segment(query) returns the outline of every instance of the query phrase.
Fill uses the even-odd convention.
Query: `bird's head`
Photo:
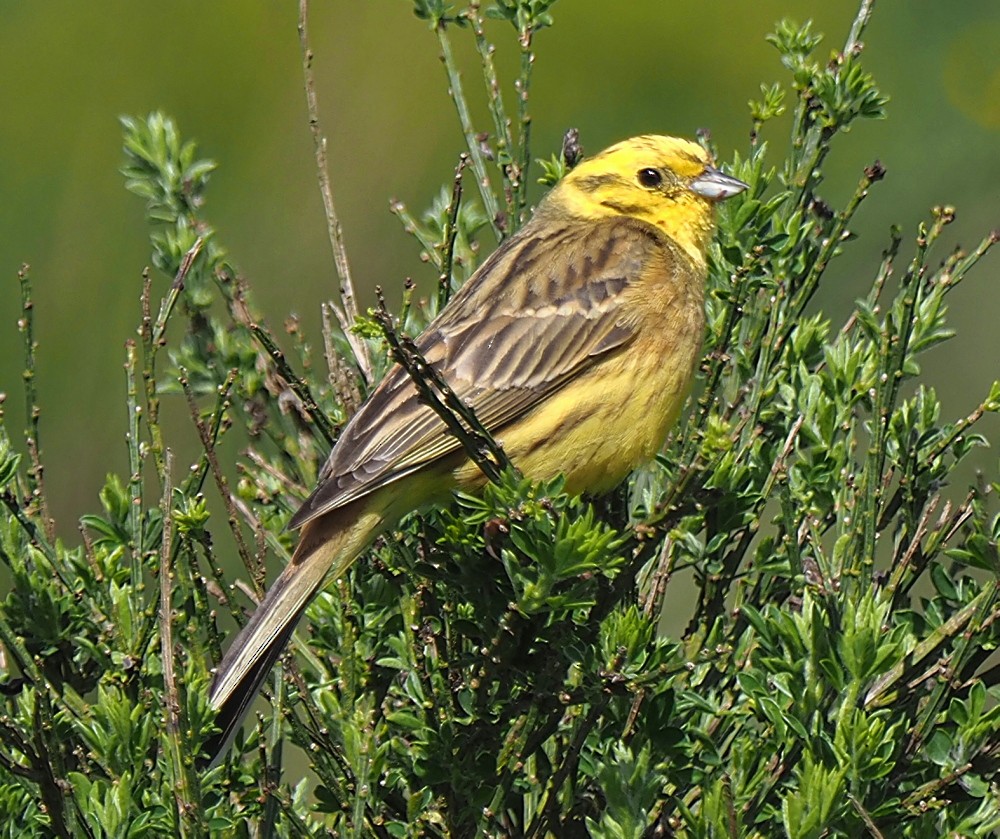
[[[714,204],[746,189],[748,185],[715,169],[708,153],[697,144],[683,139],[657,135],[645,135],[623,141],[580,163],[560,181],[550,194],[546,203],[571,216],[593,220],[618,215],[640,219],[656,226],[679,245],[696,261],[702,263],[714,228]]]

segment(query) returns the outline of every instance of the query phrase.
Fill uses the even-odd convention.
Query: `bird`
[[[600,494],[613,488],[660,449],[692,386],[702,343],[707,252],[713,234],[715,204],[745,190],[748,185],[716,168],[709,153],[695,142],[660,134],[629,138],[577,163],[544,197],[522,229],[502,242],[415,340],[418,352],[497,440],[515,467],[535,481],[564,475],[566,492]],[[393,366],[345,426],[319,475],[318,486],[288,522],[301,533],[292,557],[229,648],[210,682],[209,700],[219,732],[202,747],[217,762],[225,752],[262,683],[286,645],[308,603],[327,580],[341,576],[374,539],[409,512],[447,499],[454,490],[475,492],[487,479],[432,407],[422,400],[408,372]]]

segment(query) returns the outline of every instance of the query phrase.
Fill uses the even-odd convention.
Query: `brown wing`
[[[434,366],[460,399],[473,408],[479,420],[494,433],[533,408],[602,355],[626,343],[634,335],[634,325],[621,305],[622,290],[636,282],[649,259],[662,254],[666,244],[654,227],[621,217],[554,234],[532,224],[496,250],[415,342],[426,360]],[[461,446],[432,408],[422,403],[407,373],[396,365],[346,426],[321,473],[319,486],[289,523],[293,528],[416,470]]]

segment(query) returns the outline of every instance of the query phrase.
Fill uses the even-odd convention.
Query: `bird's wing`
[[[622,304],[623,292],[637,281],[652,259],[669,262],[676,254],[656,228],[628,218],[620,217],[554,234],[533,224],[497,249],[417,340],[417,348],[464,403],[472,407],[481,423],[493,433],[526,413],[603,355],[630,341],[636,328]],[[408,373],[397,365],[389,373],[345,428],[322,471],[319,487],[290,521],[293,528],[381,487],[459,448],[460,444],[433,409],[421,401]]]

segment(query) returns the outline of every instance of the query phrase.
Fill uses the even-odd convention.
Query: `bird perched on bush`
[[[741,192],[747,185],[713,167],[708,154],[693,142],[664,136],[637,136],[579,163],[547,194],[523,230],[502,243],[415,341],[419,352],[502,445],[511,462],[527,476],[541,481],[563,473],[569,493],[607,491],[659,450],[691,386],[703,338],[706,253],[713,231],[714,203]],[[445,498],[455,488],[473,492],[487,480],[436,411],[423,401],[406,370],[396,365],[347,424],[321,473],[317,489],[290,521],[302,533],[294,555],[227,652],[212,682],[210,701],[222,733],[207,747],[215,753],[225,747],[311,598],[327,578],[342,575],[376,535],[414,509]]]

